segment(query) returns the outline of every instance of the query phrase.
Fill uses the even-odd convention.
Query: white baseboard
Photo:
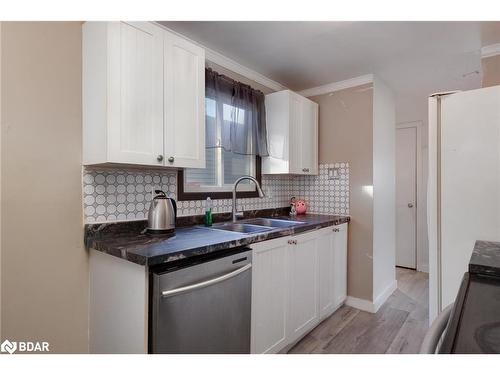
[[[397,288],[397,280],[393,280],[393,282],[387,286],[385,290],[382,291],[374,300],[375,313],[383,304],[384,304],[389,297]]]
[[[429,266],[427,264],[423,264],[418,266],[417,267],[417,271],[427,273],[429,273]]]
[[[373,302],[365,299],[361,299],[356,297],[348,296],[345,303],[346,305],[365,311],[372,313],[376,313],[381,306],[385,303],[388,298],[397,288],[397,281],[395,280],[380,294],[375,298]]]
[[[361,310],[373,313],[377,311],[374,311],[374,305],[371,301],[350,296],[348,296],[345,303],[347,305],[355,308]]]

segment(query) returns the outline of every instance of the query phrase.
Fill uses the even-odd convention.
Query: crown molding
[[[488,45],[481,48],[481,58],[485,58],[493,56],[500,55],[500,43],[495,44],[489,45]]]
[[[204,49],[205,51],[205,58],[209,61],[221,66],[256,82],[275,91],[287,90],[288,88],[280,83],[273,80],[241,64],[223,55],[222,54],[207,47],[198,42],[191,39],[169,28],[158,22],[154,22],[155,24],[172,33]]]
[[[331,83],[303,90],[297,93],[303,96],[308,97],[330,93],[336,91],[342,90],[347,88],[354,87],[373,82],[374,78],[373,74],[369,74],[360,76],[345,80]]]
[[[223,67],[241,75],[271,89],[276,91],[287,90],[288,88],[280,83],[273,80],[227,57],[217,52],[204,47],[205,49],[205,55],[207,60]]]

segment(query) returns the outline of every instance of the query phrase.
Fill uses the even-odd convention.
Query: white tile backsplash
[[[176,198],[177,190],[177,176],[176,171],[126,169],[93,167],[83,169],[83,198],[85,222],[90,223],[146,219],[151,199],[151,191],[153,187],[163,189],[169,197]],[[332,164],[320,164],[318,176],[262,175],[262,187],[266,195],[266,198],[246,198],[238,199],[239,208],[250,210],[281,207],[288,206],[292,196],[305,200],[308,208],[308,212],[338,214],[349,214],[349,163],[340,162]],[[178,216],[200,215],[204,213],[204,201],[178,201]],[[218,199],[213,201],[213,213],[231,212],[231,199]],[[328,168],[337,168],[339,172],[337,179],[328,179]]]

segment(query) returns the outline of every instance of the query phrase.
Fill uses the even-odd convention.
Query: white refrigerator
[[[429,98],[429,159],[427,201],[427,216],[429,247],[429,319],[431,323],[443,309],[455,300],[463,275],[467,270],[468,263],[476,240],[500,240],[500,86],[461,92],[436,94]]]

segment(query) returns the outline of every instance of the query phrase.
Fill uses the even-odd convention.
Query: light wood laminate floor
[[[421,343],[428,328],[428,274],[402,268],[396,268],[396,275],[398,283],[398,288],[375,314],[366,312],[344,305],[307,335],[292,348],[288,353],[299,354],[312,353],[316,354],[357,353],[361,354],[370,353],[418,353]]]

